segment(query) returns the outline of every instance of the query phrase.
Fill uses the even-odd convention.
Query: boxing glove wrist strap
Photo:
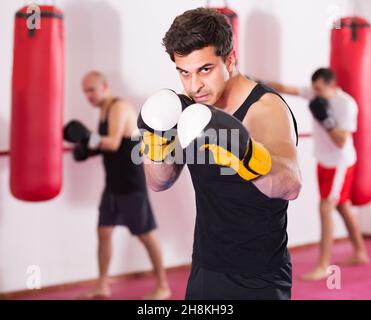
[[[99,134],[95,133],[91,133],[88,143],[88,147],[93,150],[98,149],[101,142],[101,136]]]
[[[153,161],[156,162],[163,162],[168,155],[172,153],[175,149],[175,137],[168,139],[157,134],[147,131],[145,131],[142,136],[141,149],[141,153],[145,155]]]

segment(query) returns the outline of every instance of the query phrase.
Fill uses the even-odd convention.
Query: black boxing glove
[[[73,149],[73,156],[74,160],[80,162],[80,161],[84,161],[88,159],[90,157],[101,154],[101,151],[99,150],[90,150],[86,144],[77,143]]]
[[[74,143],[79,143],[87,145],[91,149],[97,149],[99,146],[101,138],[98,134],[92,132],[83,124],[77,120],[72,120],[64,127],[63,132],[63,136],[66,141]]]
[[[213,156],[214,162],[218,165],[232,168],[240,177],[247,181],[252,180],[262,175],[268,174],[272,166],[271,156],[268,150],[261,144],[253,140],[250,136],[249,132],[239,120],[233,116],[215,107],[197,103],[190,106],[182,112],[178,122],[178,136],[182,148],[186,148],[190,145],[196,144],[199,151],[204,151],[209,150]],[[232,130],[238,133],[236,136],[232,135]]]
[[[311,112],[313,117],[327,130],[330,130],[336,127],[336,122],[334,118],[331,115],[329,111],[328,101],[326,99],[319,97],[317,97],[310,101],[309,108]]]

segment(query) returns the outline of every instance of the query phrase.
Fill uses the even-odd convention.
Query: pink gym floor
[[[318,255],[318,247],[296,249],[292,254],[293,272],[293,283],[292,298],[298,300],[318,300],[371,299],[371,264],[360,266],[341,266],[341,289],[327,289],[327,279],[314,282],[304,282],[298,279],[299,275],[310,270]],[[113,294],[111,298],[115,300],[140,299],[142,296],[153,288],[155,282],[153,276],[142,276],[136,278],[113,280],[112,285],[112,290]],[[79,295],[93,286],[83,286],[63,291],[59,290],[46,292],[29,296],[20,297],[17,299],[33,299],[38,300],[61,299],[74,299]],[[181,270],[167,272],[171,288],[173,292],[172,299],[182,300],[184,297],[189,270],[185,268]],[[336,244],[333,251],[333,262],[343,259],[351,255],[352,251],[350,243],[343,241]],[[367,240],[366,243],[370,256],[371,254],[371,240]]]

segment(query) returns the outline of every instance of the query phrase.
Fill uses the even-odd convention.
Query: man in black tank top
[[[109,297],[111,294],[109,284],[108,271],[112,250],[112,233],[115,226],[124,226],[143,243],[151,259],[157,279],[157,284],[155,289],[144,298],[149,299],[166,299],[171,295],[163,266],[159,245],[153,233],[156,228],[155,220],[148,197],[143,165],[134,164],[131,158],[132,150],[138,143],[131,140],[131,135],[136,129],[136,112],[128,103],[112,96],[109,90],[107,81],[104,75],[96,71],[92,71],[85,76],[82,82],[84,92],[91,105],[100,108],[100,119],[98,133],[90,134],[96,136],[96,147],[102,155],[105,174],[105,186],[99,207],[98,236],[99,244],[98,248],[99,278],[95,289],[82,295],[83,298]],[[95,139],[89,138],[89,146],[91,147],[90,141]]]
[[[251,81],[238,72],[232,40],[233,36],[231,27],[222,14],[205,7],[187,11],[176,18],[163,40],[167,53],[175,63],[186,94],[198,104],[186,107],[178,121],[178,134],[181,146],[182,117],[191,110],[207,109],[206,105],[213,106],[224,111],[220,119],[230,118],[229,123],[237,123],[246,129],[254,141],[270,155],[272,167],[269,173],[263,176],[256,175],[254,179],[244,179],[239,174],[221,175],[222,166],[208,161],[204,164],[187,162],[195,191],[197,211],[194,238],[192,269],[188,282],[186,299],[291,299],[291,268],[290,257],[287,247],[287,213],[288,201],[297,198],[301,187],[301,183],[296,151],[297,137],[296,123],[292,113],[288,106],[278,94],[269,88]],[[165,162],[160,165],[145,165],[151,187],[155,190],[164,190],[170,187],[176,180],[185,165],[177,163]],[[201,116],[189,117],[192,127],[198,127],[203,120]]]

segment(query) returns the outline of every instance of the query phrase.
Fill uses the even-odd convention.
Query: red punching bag
[[[371,111],[371,27],[365,19],[358,17],[347,17],[342,19],[335,25],[331,35],[331,57],[330,62],[331,68],[336,74],[339,86],[356,100],[359,109],[358,120],[358,129],[354,136],[354,141],[357,154],[357,160],[354,181],[352,188],[351,197],[353,204],[360,205],[368,203],[371,199]]]
[[[33,201],[41,201],[53,198],[60,192],[62,181],[62,151],[63,145],[62,136],[63,114],[64,51],[63,16],[62,12],[53,6],[33,6],[34,10],[30,10],[30,7],[24,7],[16,13],[15,20],[12,89],[12,102],[10,148],[10,188],[13,195],[20,200]]]
[[[237,60],[239,56],[239,50],[238,23],[238,17],[237,13],[228,7],[226,1],[224,7],[216,7],[211,9],[213,9],[224,14],[231,25],[232,26],[233,34],[233,41],[234,47],[236,54]]]

